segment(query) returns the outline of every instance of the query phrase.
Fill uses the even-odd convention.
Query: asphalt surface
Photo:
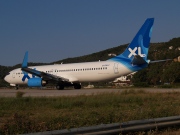
[[[21,89],[17,90],[13,89],[0,89],[0,97],[16,97],[17,92],[24,92],[23,98],[24,97],[45,97],[62,96],[70,96],[85,95],[89,95],[103,93],[107,93],[116,92],[114,93],[122,92],[124,90],[128,90],[128,88],[124,88],[114,89],[110,88],[108,89],[82,89],[78,90],[72,89],[59,90],[45,89]],[[138,89],[144,90],[148,92],[158,92],[162,93],[169,92],[180,92],[180,88],[174,89],[175,88],[171,89],[153,88],[134,88],[134,90],[140,90]]]

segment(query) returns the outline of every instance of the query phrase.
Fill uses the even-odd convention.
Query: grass
[[[0,134],[18,134],[34,132],[40,131],[53,130],[66,129],[84,126],[88,126],[101,124],[105,124],[119,122],[123,122],[132,120],[145,119],[178,115],[180,115],[180,93],[176,92],[168,93],[148,93],[142,90],[126,90],[121,93],[104,93],[96,95],[92,95],[88,96],[82,95],[74,97],[43,97],[39,98],[31,97],[24,97],[20,96],[21,98],[14,97],[16,98],[0,97]]]

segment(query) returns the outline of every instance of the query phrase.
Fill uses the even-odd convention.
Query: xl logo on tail
[[[141,51],[141,47],[135,47],[134,49],[128,48],[129,52],[130,50],[130,55],[129,53],[128,58],[132,57],[133,56],[138,55],[142,57],[145,57],[146,55],[147,54],[142,54]],[[136,54],[136,50],[138,49],[138,54]]]

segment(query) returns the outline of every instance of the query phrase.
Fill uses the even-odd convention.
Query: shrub
[[[134,86],[137,87],[149,87],[148,83],[146,82],[140,82],[138,83],[134,83]]]
[[[16,94],[17,99],[18,98],[22,98],[25,93],[20,91],[19,90]]]

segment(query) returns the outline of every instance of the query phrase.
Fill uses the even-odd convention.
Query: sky
[[[29,62],[38,62],[47,63],[69,58],[86,55],[104,50],[131,42],[137,32],[147,18],[155,18],[151,42],[166,42],[175,37],[180,37],[180,0],[151,0],[147,1],[143,0],[1,0],[0,3],[0,65],[7,66],[11,66],[22,63],[25,52],[29,51]]]

